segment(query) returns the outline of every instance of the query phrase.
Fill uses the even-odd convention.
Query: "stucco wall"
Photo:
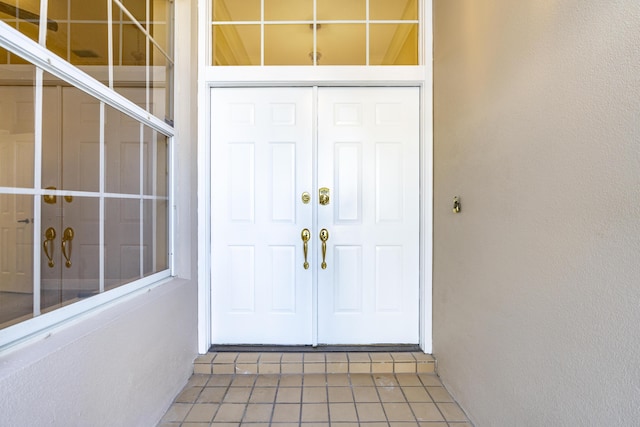
[[[443,380],[478,426],[632,426],[640,421],[640,3],[636,0],[435,0],[434,139],[434,351]],[[452,197],[461,195],[462,213],[452,214]]]
[[[173,280],[168,284],[157,287],[71,326],[56,331],[48,338],[0,356],[0,426],[150,426],[159,420],[177,393],[192,373],[196,344],[196,322],[195,305],[197,290],[195,281]]]

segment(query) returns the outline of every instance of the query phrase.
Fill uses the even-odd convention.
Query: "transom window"
[[[212,66],[269,65],[419,65],[419,15],[418,0],[212,0]]]

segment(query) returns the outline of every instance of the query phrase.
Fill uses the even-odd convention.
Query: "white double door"
[[[212,343],[221,344],[352,344],[419,343],[419,88],[213,88],[211,94],[211,272]]]

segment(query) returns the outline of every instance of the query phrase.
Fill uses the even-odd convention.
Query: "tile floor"
[[[416,353],[303,353],[210,353],[198,358],[194,366],[195,373],[159,423],[158,427],[243,426],[251,427],[266,426],[329,426],[334,427],[359,426],[394,426],[471,427],[470,423],[462,410],[449,394],[434,372],[418,372],[419,359],[434,361],[430,356]],[[234,365],[235,372],[215,373],[216,365]],[[323,362],[327,372],[305,372],[306,362],[313,365],[312,370],[317,370]],[[287,364],[295,364],[303,372],[295,373],[283,372]],[[403,360],[397,364],[400,371],[376,372],[387,369],[394,360]],[[415,368],[412,372],[401,372],[409,368],[404,365],[413,359]],[[329,372],[331,363],[342,364],[334,367],[347,372]],[[265,367],[266,372],[260,373],[261,362],[265,365],[280,365]],[[369,359],[369,371],[363,371]],[[353,360],[353,371],[349,369]]]

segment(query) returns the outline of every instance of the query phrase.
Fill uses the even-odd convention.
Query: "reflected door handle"
[[[72,245],[72,241],[74,237],[74,230],[69,227],[64,230],[62,241],[62,249],[63,255],[66,260],[65,265],[68,269],[72,266],[71,257]]]
[[[303,242],[304,264],[303,263],[304,269],[308,269],[309,267],[309,263],[307,262],[308,252],[308,242],[310,239],[311,234],[309,230],[305,228],[305,229],[302,230],[301,234],[301,238]]]
[[[43,243],[43,248],[46,256],[48,260],[48,266],[53,269],[54,266],[53,256],[54,244],[54,240],[56,236],[55,228],[49,227],[45,232],[45,239]]]
[[[327,268],[326,258],[327,242],[329,238],[329,233],[327,229],[322,229],[319,236],[321,241],[322,241],[322,262],[321,266],[322,270]]]
[[[16,222],[21,223],[28,224],[32,222],[33,220],[29,221],[31,220],[28,218],[24,218],[26,219],[19,220]]]

